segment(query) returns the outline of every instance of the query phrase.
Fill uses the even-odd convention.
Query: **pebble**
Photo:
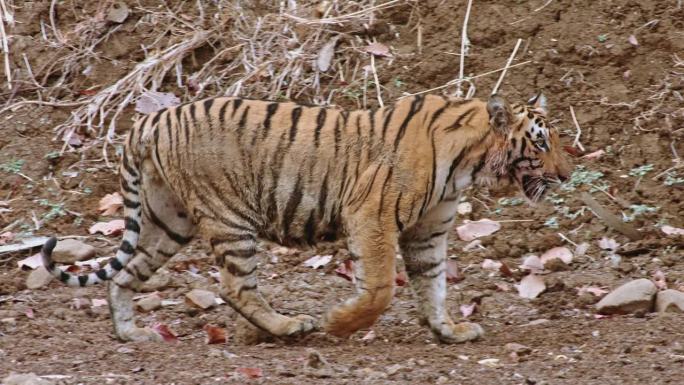
[[[6,377],[2,380],[2,384],[7,385],[53,385],[53,382],[42,378],[33,373],[23,374],[12,373]]]
[[[162,305],[162,301],[160,296],[156,293],[154,294],[148,295],[142,298],[136,302],[137,308],[144,312],[148,312],[159,309]]]
[[[658,292],[656,299],[656,303],[655,307],[656,311],[660,313],[671,312],[676,312],[680,313],[684,312],[684,293],[677,290],[669,289],[662,291]]]
[[[205,290],[199,289],[193,289],[185,295],[188,300],[193,304],[202,309],[208,309],[216,304],[216,297],[213,292]]]
[[[520,356],[525,355],[526,355],[532,352],[532,350],[530,347],[517,343],[507,343],[504,348],[507,352],[514,353]]]
[[[386,368],[385,373],[386,371],[387,375],[391,377],[404,369],[404,366],[403,366],[399,364],[395,364]]]
[[[52,258],[55,262],[66,264],[73,264],[78,261],[88,260],[94,258],[96,254],[96,249],[92,246],[74,239],[66,239],[58,242],[53,251]]]
[[[141,287],[140,291],[145,293],[149,292],[162,291],[169,287],[171,283],[171,279],[170,274],[159,271],[151,276]]]
[[[595,305],[597,310],[601,314],[628,314],[640,311],[644,311],[648,312],[652,309],[654,296],[657,292],[657,288],[651,280],[643,278],[626,283],[617,288],[603,298]]]
[[[26,287],[29,289],[34,290],[42,287],[47,285],[53,278],[53,277],[43,266],[39,266],[39,267],[32,271],[28,276],[26,280]]]

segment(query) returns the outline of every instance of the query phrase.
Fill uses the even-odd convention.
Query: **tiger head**
[[[548,111],[545,96],[540,92],[525,104],[517,105],[509,105],[502,97],[494,95],[490,98],[487,104],[491,128],[504,139],[497,157],[499,178],[505,178],[518,185],[526,198],[533,202],[539,201],[551,185],[563,182],[568,178],[572,168],[565,156],[560,142],[558,130],[550,124],[547,117]]]

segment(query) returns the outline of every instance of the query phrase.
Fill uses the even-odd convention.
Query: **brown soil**
[[[670,175],[670,184],[654,177],[674,165],[673,158],[684,155],[684,67],[675,68],[675,54],[684,59],[684,8],[678,10],[676,1],[634,0],[557,0],[534,12],[547,1],[475,1],[468,29],[472,45],[465,69],[472,75],[503,67],[518,37],[525,41],[515,62],[533,62],[510,70],[501,91],[511,100],[531,97],[537,89],[544,89],[550,101],[552,116],[569,146],[576,132],[569,110],[573,106],[583,131],[580,139],[587,153],[602,149],[607,153],[597,161],[577,157],[576,163],[604,175],[593,184],[606,187],[607,194],[595,191],[592,195],[613,212],[630,215],[634,204],[657,209],[637,215],[633,222],[646,237],[634,243],[604,224],[588,210],[574,218],[564,216],[582,209],[579,193],[591,187],[584,185],[573,191],[558,191],[556,208],[550,201],[535,207],[506,204],[481,192],[473,193],[471,219],[531,220],[527,222],[506,222],[498,233],[482,240],[485,250],[462,252],[464,244],[454,235],[449,254],[457,255],[465,280],[450,286],[448,302],[453,316],[460,320],[459,305],[478,302],[477,311],[468,319],[481,323],[488,333],[483,340],[462,345],[439,345],[416,320],[416,304],[407,287],[400,287],[393,305],[374,327],[376,339],[362,342],[363,331],[344,342],[318,332],[299,341],[275,341],[252,345],[239,342],[234,313],[225,305],[201,312],[182,302],[140,316],[141,324],[166,323],[181,338],[178,343],[140,344],[116,342],[106,308],[72,309],[73,298],[106,298],[104,287],[71,290],[54,282],[40,290],[27,290],[24,282],[28,272],[16,269],[16,260],[28,254],[0,258],[0,379],[13,372],[68,376],[57,380],[64,384],[137,383],[153,384],[284,383],[625,384],[681,383],[684,363],[683,314],[624,316],[598,319],[591,306],[597,299],[587,294],[579,296],[576,288],[586,285],[613,287],[629,279],[647,277],[661,269],[673,289],[684,285],[683,240],[665,236],[657,226],[664,224],[684,228],[682,169]],[[116,176],[100,159],[100,149],[68,153],[53,160],[46,155],[61,148],[49,129],[69,117],[66,109],[27,107],[4,115],[0,120],[0,166],[24,159],[21,175],[0,169],[0,200],[9,201],[10,212],[0,212],[0,230],[17,221],[12,232],[33,231],[32,216],[41,219],[53,211],[36,234],[87,235],[88,226],[99,220],[97,206],[100,197],[117,190]],[[416,17],[409,18],[409,7],[395,8],[377,16],[397,30],[377,37],[397,52],[393,62],[379,61],[380,82],[386,86],[385,100],[443,84],[457,76],[460,33],[466,1],[427,0],[419,5],[423,36],[422,53],[416,52]],[[352,294],[352,284],[334,274],[335,265],[346,257],[339,244],[269,260],[265,258],[260,271],[262,285],[275,307],[286,313],[307,313],[318,317],[331,305]],[[523,300],[514,291],[502,292],[496,284],[514,284],[517,280],[490,274],[479,267],[484,258],[500,260],[515,268],[524,256],[564,244],[558,234],[592,245],[585,256],[576,257],[569,268],[545,275],[548,290],[535,300]],[[77,87],[108,84],[141,57],[140,42],[157,34],[136,30],[133,22],[96,49],[110,59],[91,63],[97,76]],[[36,69],[58,53],[41,45],[39,18],[47,18],[49,2],[18,2],[13,43],[33,41],[20,47]],[[172,269],[164,272],[172,281],[161,289],[163,299],[181,299],[193,287],[217,288],[214,281],[207,279],[211,261],[200,241],[176,258],[195,261],[201,277]],[[320,352],[335,368],[332,378],[318,378],[303,369],[310,348]],[[596,244],[603,237],[612,237],[622,244],[622,263],[613,268]],[[206,345],[203,327],[206,323],[227,328],[229,336],[226,345]],[[323,271],[301,266],[307,257],[326,252],[336,257]],[[478,96],[485,97],[496,81],[497,74],[477,79]],[[264,376],[250,381],[236,374],[237,368],[260,367]],[[512,357],[503,346],[513,342],[531,347],[531,353]],[[117,240],[89,239],[107,256]],[[67,11],[58,22],[65,31],[76,21]],[[653,165],[642,177],[630,175],[631,169]],[[13,66],[22,66],[21,51],[15,45]],[[489,358],[500,359],[495,368],[477,362]],[[115,58],[124,59],[123,67],[111,67]],[[637,37],[637,47],[627,40],[630,35]],[[344,105],[349,102],[342,97],[335,102]],[[548,225],[555,216],[558,228]],[[392,365],[402,366],[395,374]]]

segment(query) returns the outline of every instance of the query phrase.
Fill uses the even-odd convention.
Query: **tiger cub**
[[[483,329],[475,323],[454,323],[445,306],[446,290],[445,269],[448,233],[453,224],[460,192],[473,184],[516,184],[530,201],[538,201],[551,184],[565,179],[570,171],[560,146],[558,131],[548,124],[546,100],[540,93],[527,104],[510,105],[498,95],[487,100],[460,100],[431,95],[405,98],[381,109],[348,111],[335,108],[227,97],[214,98],[165,109],[141,118],[129,133],[120,169],[121,190],[125,207],[125,235],[115,256],[104,269],[87,275],[72,275],[57,268],[50,258],[57,239],[52,238],[43,247],[44,264],[52,274],[70,286],[85,286],[109,280],[109,302],[116,335],[124,341],[159,340],[159,336],[152,330],[135,326],[132,299],[137,288],[198,234],[209,243],[221,276],[221,296],[240,314],[257,327],[276,336],[294,336],[318,329],[317,320],[305,314],[290,317],[279,314],[263,299],[257,288],[257,239],[261,238],[287,245],[313,245],[321,239],[346,236],[351,255],[356,261],[357,295],[332,308],[322,320],[324,331],[343,338],[362,328],[370,327],[389,305],[394,293],[396,247],[401,250],[423,321],[442,343],[459,343],[483,336]]]

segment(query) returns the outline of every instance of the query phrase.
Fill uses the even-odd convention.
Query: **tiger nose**
[[[561,183],[564,182],[568,179],[568,175],[563,173],[559,173],[558,175],[558,179],[559,179]]]

